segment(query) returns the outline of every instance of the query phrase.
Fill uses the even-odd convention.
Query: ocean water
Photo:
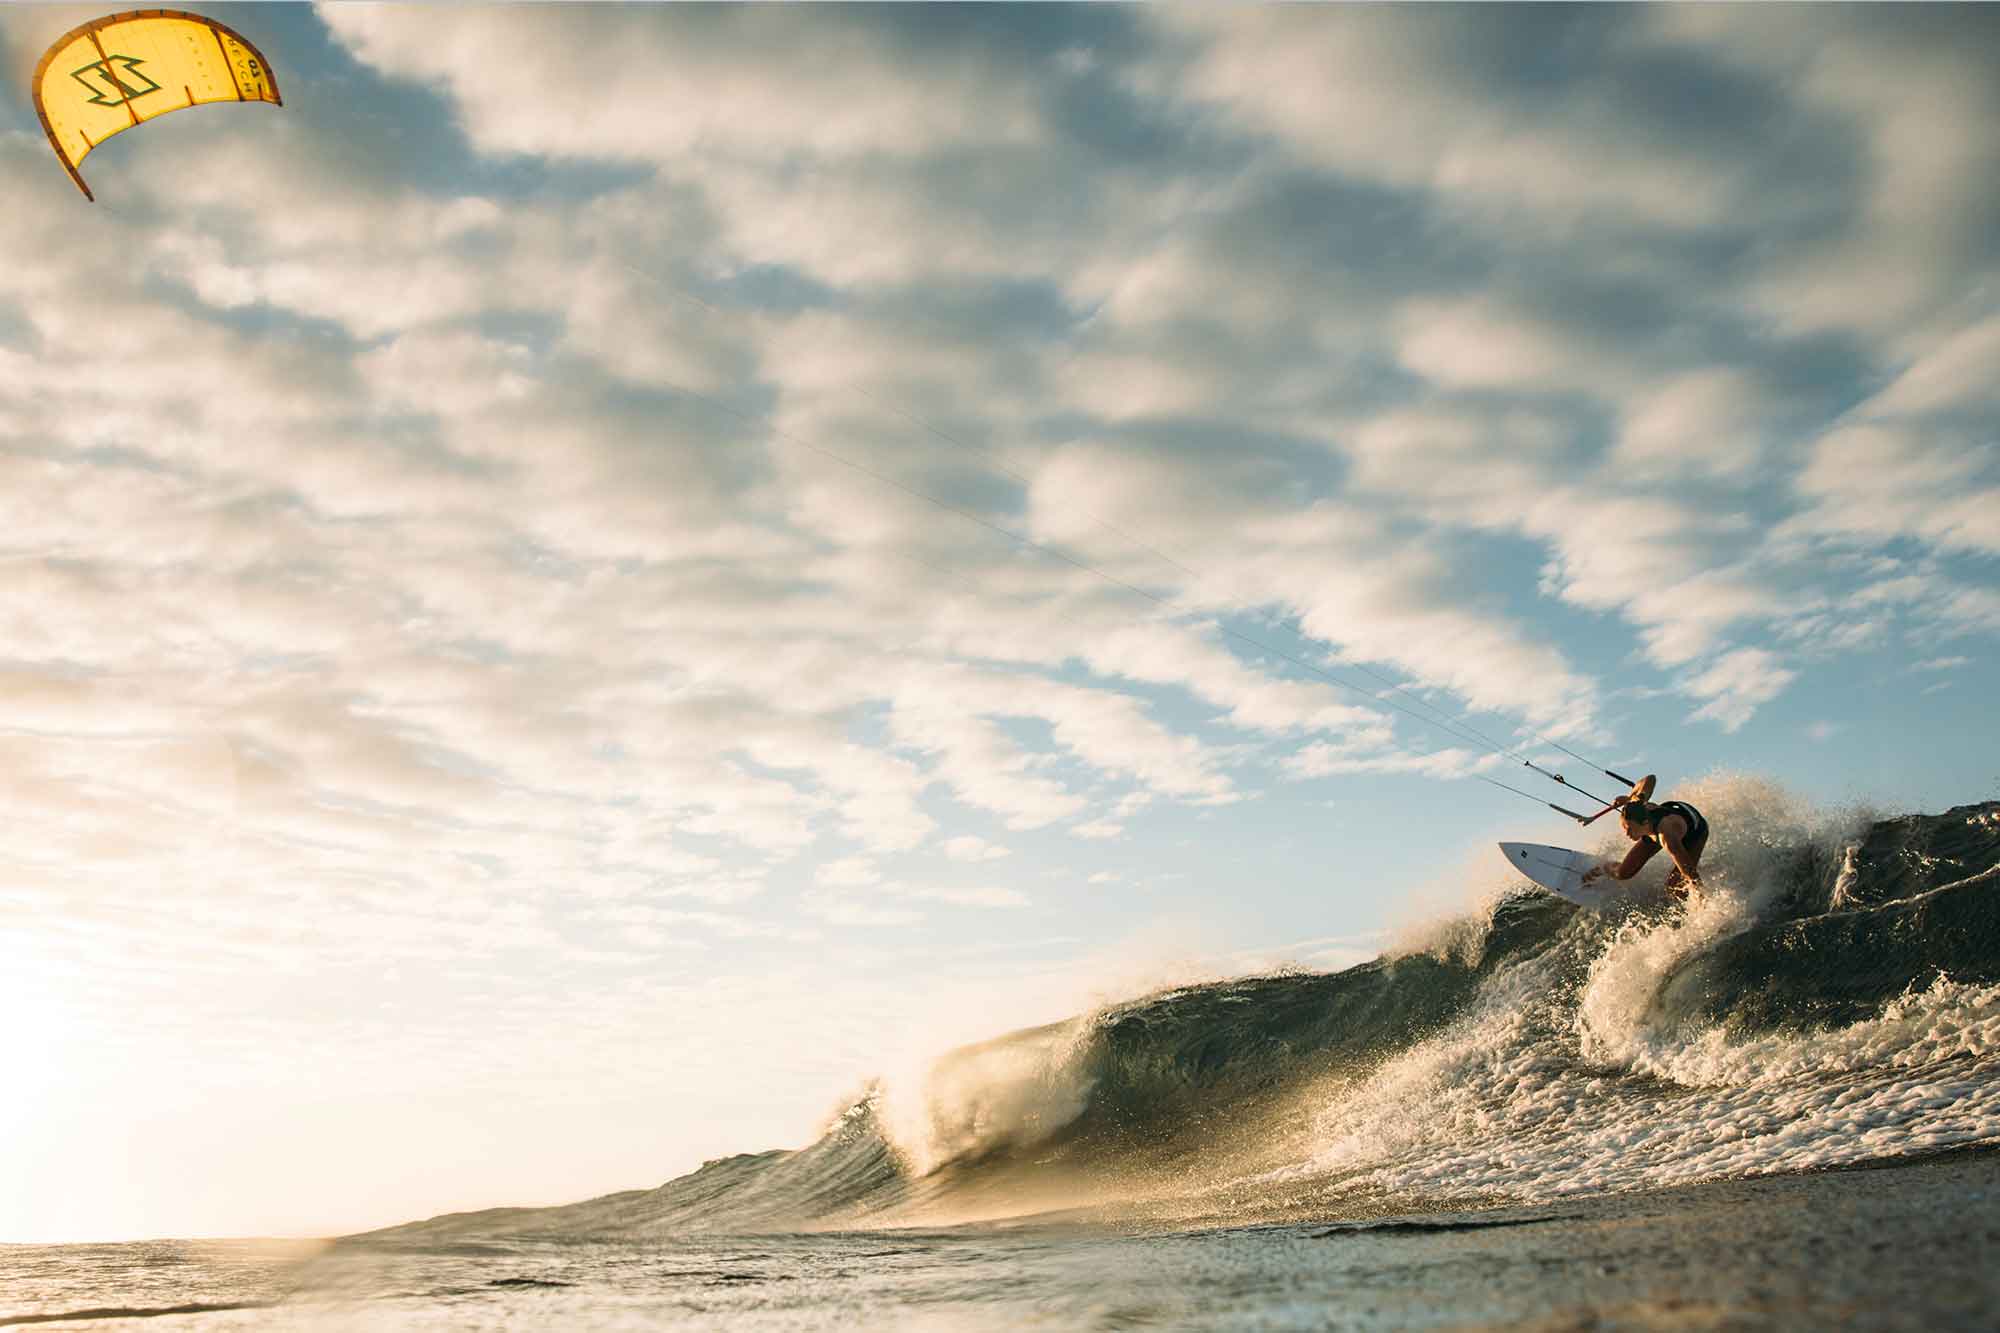
[[[1506,1208],[1351,1222],[1188,1228],[975,1224],[954,1229],[689,1237],[676,1240],[537,1240],[340,1247],[311,1256],[249,1244],[159,1243],[135,1246],[0,1247],[0,1278],[14,1315],[63,1329],[880,1329],[972,1333],[1016,1329],[1386,1330],[1391,1329],[1992,1329],[2000,1304],[2000,1154],[1978,1153],[1889,1169],[1781,1176],[1582,1198],[1555,1208]],[[86,1302],[113,1289],[136,1302],[109,1309]],[[180,1297],[198,1295],[213,1308],[194,1313]]]
[[[2000,1327],[2000,824],[2000,802],[1889,820],[1807,810],[1751,780],[1719,778],[1692,793],[1719,830],[1703,865],[1712,892],[1684,909],[1643,893],[1621,911],[1589,913],[1497,877],[1467,910],[1431,923],[1381,959],[1334,974],[1284,973],[1195,983],[947,1054],[919,1081],[871,1086],[805,1148],[726,1157],[667,1184],[557,1208],[446,1215],[312,1251],[254,1243],[0,1248],[0,1324],[59,1319],[67,1326],[163,1319],[175,1327],[1098,1327]]]

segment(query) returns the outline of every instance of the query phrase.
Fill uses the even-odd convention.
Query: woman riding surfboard
[[[1620,862],[1603,864],[1583,874],[1585,884],[1605,874],[1621,881],[1630,879],[1663,847],[1675,865],[1664,886],[1676,899],[1685,900],[1690,886],[1701,887],[1698,865],[1709,836],[1709,824],[1697,809],[1683,801],[1650,802],[1656,783],[1655,775],[1646,775],[1625,795],[1613,799],[1613,806],[1619,809],[1623,833],[1635,844]]]

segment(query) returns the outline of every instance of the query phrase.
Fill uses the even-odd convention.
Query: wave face
[[[376,1241],[507,1235],[633,1236],[958,1222],[1080,1207],[1105,1215],[1242,1222],[1513,1202],[1853,1164],[2000,1141],[2000,801],[1881,821],[1813,816],[1767,783],[1721,777],[1688,790],[1718,830],[1703,867],[1712,892],[1686,910],[1643,895],[1621,912],[1585,912],[1518,882],[1498,887],[1474,914],[1435,923],[1424,943],[1335,974],[1275,974],[1186,986],[949,1053],[919,1088],[871,1087],[809,1147],[722,1159],[664,1185],[560,1208],[455,1215],[371,1235]]]

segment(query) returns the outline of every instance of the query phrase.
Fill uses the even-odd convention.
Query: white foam
[[[1443,1196],[1499,1193],[1526,1198],[1639,1188],[1850,1163],[1968,1143],[2000,1141],[2000,986],[1969,986],[1943,979],[1898,998],[1873,1017],[1835,1030],[1731,1037],[1720,1028],[1664,1023],[1651,1009],[1662,985],[1679,964],[1754,922],[1803,875],[1822,875],[1830,893],[1858,828],[1855,813],[1821,818],[1770,785],[1725,775],[1688,791],[1718,829],[1702,868],[1708,889],[1683,912],[1624,921],[1580,912],[1553,947],[1490,977],[1471,1013],[1328,1101],[1300,1163],[1259,1179]]]
[[[1652,1064],[1677,1076],[1675,1082],[1635,1082],[1631,1070],[1600,1070],[1550,1057],[1548,1026],[1527,1015],[1487,1012],[1394,1063],[1354,1095],[1329,1108],[1323,1124],[1337,1126],[1308,1161],[1280,1175],[1338,1178],[1350,1186],[1445,1196],[1497,1192],[1526,1198],[1645,1187],[1855,1162],[1952,1145],[2000,1139],[2000,988],[1940,983],[1890,1005],[1882,1016],[1830,1034],[1731,1043],[1712,1030],[1677,1048],[1667,1041],[1654,1049]]]

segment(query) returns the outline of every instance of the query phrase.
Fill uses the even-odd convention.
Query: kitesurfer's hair
[[[1632,800],[1621,806],[1621,818],[1644,824],[1654,823],[1658,813],[1651,804],[1642,800]]]

